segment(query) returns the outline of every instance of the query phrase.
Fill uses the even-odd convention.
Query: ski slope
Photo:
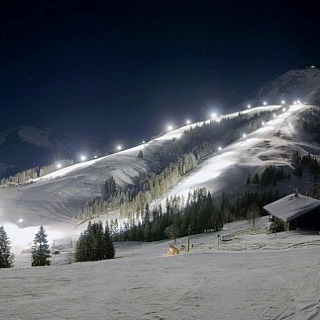
[[[179,139],[186,129],[204,124],[199,122],[178,128],[141,145],[111,155],[81,163],[59,170],[41,178],[33,180],[30,184],[10,189],[0,189],[0,224],[11,224],[24,228],[33,226],[37,227],[41,224],[50,229],[59,224],[59,228],[65,227],[73,229],[75,223],[74,218],[88,200],[101,195],[101,187],[107,177],[113,176],[119,185],[131,184],[134,178],[143,173],[147,172],[152,164],[154,152],[162,145],[173,139]],[[272,163],[286,164],[281,153],[283,147],[296,141],[287,141],[275,135],[280,130],[286,130],[287,126],[305,106],[301,105],[293,105],[279,116],[261,126],[261,128],[243,138],[224,148],[217,154],[201,164],[170,191],[162,201],[168,196],[179,195],[186,195],[195,188],[205,187],[213,193],[217,193],[229,188],[231,191],[244,183],[249,169],[262,166],[267,162],[260,159],[262,154],[266,152],[275,152],[280,145],[280,153],[273,155]],[[279,105],[274,106],[264,106],[240,111],[244,114],[252,114],[267,110],[279,109]],[[231,114],[222,116],[210,121],[219,121],[220,118],[235,117],[240,113],[236,112]],[[139,150],[143,150],[144,158],[138,158]],[[264,148],[260,144],[267,144]]]
[[[295,120],[299,112],[307,106],[304,105],[294,105],[270,121],[264,124],[257,130],[243,137],[222,149],[219,153],[201,164],[194,173],[191,174],[175,186],[166,197],[179,196],[187,197],[188,193],[196,188],[204,187],[209,190],[214,194],[220,193],[227,189],[229,193],[239,191],[245,183],[248,173],[255,167],[261,169],[265,165],[269,164],[282,165],[288,165],[287,158],[283,155],[290,144],[294,148],[296,141],[289,141],[278,135],[279,132],[284,131],[289,135],[290,134],[288,124]],[[266,107],[258,107],[260,108],[246,110],[245,112],[256,112],[266,110]],[[275,110],[281,106],[273,106]],[[290,130],[294,130],[291,125]],[[260,158],[265,158],[264,162]],[[235,113],[234,116],[239,113]]]

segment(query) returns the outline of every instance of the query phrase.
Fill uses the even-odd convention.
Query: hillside
[[[230,194],[235,194],[243,189],[248,173],[252,176],[256,173],[260,173],[267,165],[274,165],[278,167],[291,167],[290,161],[294,150],[304,154],[308,152],[319,157],[320,153],[320,148],[318,144],[306,139],[298,128],[296,124],[304,110],[308,110],[308,105],[302,106],[293,106],[288,110],[262,126],[257,130],[232,144],[227,146],[217,155],[202,163],[200,168],[171,190],[168,196],[181,195],[186,197],[189,190],[196,188],[205,187],[215,195],[220,194],[224,191]],[[301,181],[290,181],[290,183],[283,186],[283,192],[288,193],[294,188],[302,189]]]
[[[101,188],[107,177],[114,176],[117,185],[123,186],[132,184],[135,178],[146,173],[153,167],[157,165],[155,158],[158,150],[180,138],[184,131],[193,127],[199,126],[203,123],[195,123],[171,131],[155,139],[133,148],[100,158],[91,160],[58,170],[44,177],[32,180],[30,184],[9,189],[3,188],[0,192],[1,223],[12,223],[16,225],[19,219],[23,219],[23,223],[19,223],[19,227],[37,226],[41,224],[48,226],[58,223],[70,227],[76,223],[74,219],[87,201],[101,195]],[[248,173],[261,172],[266,165],[289,166],[288,160],[293,149],[305,152],[312,150],[315,155],[319,155],[319,147],[306,141],[299,140],[300,134],[292,129],[301,112],[309,108],[305,105],[295,105],[278,116],[263,125],[257,130],[224,147],[219,153],[214,153],[205,160],[170,191],[160,202],[171,196],[178,195],[186,196],[190,191],[200,187],[206,187],[213,195],[217,195],[224,191],[235,193],[244,186]],[[249,115],[258,114],[264,110],[277,110],[280,106],[264,106],[245,110],[242,113]],[[300,187],[291,183],[284,186],[286,193],[290,192],[293,187]],[[228,118],[236,117],[238,113],[222,116]],[[139,159],[138,152],[143,149],[144,157]]]

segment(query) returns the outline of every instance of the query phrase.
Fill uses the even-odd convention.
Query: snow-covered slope
[[[203,123],[195,123],[174,130],[146,143],[130,149],[108,156],[77,164],[67,168],[63,168],[40,179],[35,179],[30,185],[8,189],[1,189],[0,194],[0,223],[9,222],[16,224],[19,219],[23,219],[22,227],[54,224],[58,222],[73,223],[73,219],[87,201],[101,195],[101,186],[105,181],[107,177],[113,176],[119,185],[131,184],[134,178],[148,171],[152,166],[155,152],[163,145],[179,138],[186,129]],[[171,190],[170,195],[186,195],[195,188],[205,187],[214,194],[227,190],[234,193],[243,185],[248,173],[253,170],[261,170],[267,164],[287,165],[286,148],[294,148],[296,143],[295,139],[288,140],[277,132],[286,131],[286,136],[290,135],[289,125],[305,107],[301,105],[294,105],[274,119],[263,125],[256,131],[224,148],[216,155],[209,158]],[[280,106],[264,106],[243,111],[243,113],[252,114],[271,109],[278,109]],[[139,159],[138,154],[141,149],[145,157]],[[223,117],[230,117],[237,116],[237,112]]]
[[[1,290],[0,318],[32,320],[43,319],[111,319],[115,320],[132,319],[154,320],[159,319],[245,320],[266,319],[301,320],[320,319],[320,279],[319,234],[302,234],[294,231],[275,234],[267,234],[263,226],[266,221],[262,219],[257,228],[251,228],[245,220],[225,225],[220,234],[223,241],[218,242],[217,232],[191,236],[192,247],[190,253],[181,252],[178,256],[167,257],[166,252],[171,241],[163,241],[155,243],[124,243],[116,244],[117,259],[91,262],[60,265],[68,261],[68,252],[62,249],[60,254],[54,256],[53,267],[30,267],[30,254],[17,255],[15,269],[1,269],[0,276]],[[187,243],[187,238],[179,238],[176,247]]]
[[[271,103],[280,103],[281,99],[291,103],[295,100],[300,100],[305,103],[314,104],[320,104],[320,68],[308,67],[308,68],[289,71],[278,78],[267,83],[251,95],[249,96],[249,100],[254,101],[252,102],[265,100]]]
[[[182,196],[187,197],[188,193],[196,188],[205,187],[214,194],[218,194],[224,191],[235,194],[242,190],[249,173],[261,172],[266,165],[286,166],[290,165],[291,151],[294,150],[305,152],[304,148],[308,150],[312,150],[314,154],[319,155],[320,151],[319,147],[312,145],[305,141],[300,141],[299,136],[295,131],[293,124],[299,117],[299,113],[304,110],[307,106],[294,105],[277,117],[261,126],[261,128],[248,135],[244,138],[242,137],[234,143],[222,149],[219,154],[212,157],[201,164],[194,173],[192,173],[172,189],[166,197],[177,196]],[[298,186],[292,186],[286,192],[290,192],[292,187]]]

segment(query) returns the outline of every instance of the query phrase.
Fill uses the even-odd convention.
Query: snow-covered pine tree
[[[11,247],[10,246],[10,241],[7,236],[6,232],[3,226],[0,226],[0,268],[10,268],[14,266],[14,256],[10,251]]]
[[[50,257],[51,258],[49,247],[47,239],[47,235],[42,225],[41,225],[39,230],[34,239],[32,248],[31,265],[34,266],[49,266],[51,263]]]

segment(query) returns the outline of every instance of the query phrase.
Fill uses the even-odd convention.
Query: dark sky
[[[222,113],[228,108],[244,100],[247,95],[258,87],[289,70],[319,64],[320,43],[320,11],[316,1],[264,1],[260,0],[164,1],[115,0],[95,1],[67,0],[9,1],[1,1],[0,18],[0,129],[3,130],[25,124],[69,131],[78,131],[105,137],[106,141],[121,140],[125,142],[146,138],[161,131],[168,123],[181,124],[188,117],[194,120],[204,119],[213,109],[218,108]]]

